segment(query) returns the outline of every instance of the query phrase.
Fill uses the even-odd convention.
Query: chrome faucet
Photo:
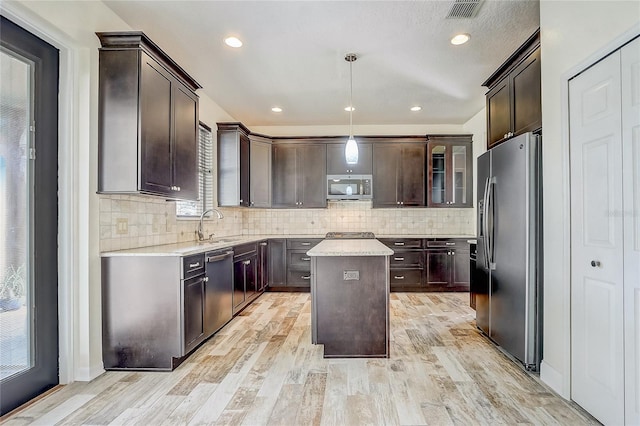
[[[219,210],[215,209],[207,209],[201,214],[197,231],[196,232],[198,239],[198,241],[205,241],[205,237],[203,227],[203,220],[206,214],[210,212],[215,212],[218,218],[218,219],[222,219],[224,216]],[[211,237],[215,234],[210,234],[208,238],[206,239],[211,239]]]

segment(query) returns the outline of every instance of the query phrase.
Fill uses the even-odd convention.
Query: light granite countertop
[[[219,250],[247,243],[256,242],[268,239],[287,238],[303,238],[324,239],[324,234],[290,234],[286,235],[274,235],[226,236],[199,243],[195,241],[137,248],[123,250],[102,252],[101,257],[128,256],[185,256],[210,251]],[[454,236],[444,235],[388,235],[382,234],[375,237],[378,238],[449,238],[472,239],[476,236],[468,236],[458,235]],[[328,241],[339,242],[349,241],[360,242],[360,247],[353,245],[353,250],[361,251],[359,255],[385,255],[383,254],[362,254],[363,251],[367,252],[366,246],[368,241],[370,243],[377,243],[385,247],[383,244],[376,240],[324,240],[323,243]],[[322,256],[322,254],[309,254],[311,255]],[[348,247],[341,250],[351,250]],[[329,256],[332,254],[326,254],[323,256]],[[372,248],[377,245],[372,244]]]
[[[325,256],[329,257],[334,256],[388,256],[394,253],[390,248],[375,239],[334,239],[330,240],[324,240],[311,249],[306,253],[310,256]]]

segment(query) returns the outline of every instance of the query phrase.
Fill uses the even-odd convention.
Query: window
[[[199,217],[203,211],[213,208],[213,145],[211,128],[201,122],[199,126],[199,141],[198,145],[199,153],[199,161],[198,165],[199,173],[199,190],[198,201],[180,201],[176,202],[176,214],[180,217]]]

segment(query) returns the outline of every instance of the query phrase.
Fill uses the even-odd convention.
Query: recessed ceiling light
[[[243,45],[242,41],[237,38],[232,36],[233,37],[228,37],[224,39],[224,42],[229,46],[234,48],[238,48],[242,46]]]
[[[468,34],[458,34],[451,39],[451,44],[456,45],[460,45],[465,43],[470,39],[470,35]]]
[[[272,107],[271,110],[272,112],[279,113],[283,111],[282,108],[278,107]]]
[[[415,112],[418,111],[419,111],[423,108],[420,106],[414,106],[410,108],[410,110]]]
[[[355,108],[350,106],[348,106],[343,109],[348,112],[355,111]]]

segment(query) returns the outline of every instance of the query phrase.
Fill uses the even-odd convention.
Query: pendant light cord
[[[353,80],[352,69],[353,59],[349,61],[350,67],[350,131],[350,135],[349,135],[352,139],[353,135],[352,123],[353,105]]]

